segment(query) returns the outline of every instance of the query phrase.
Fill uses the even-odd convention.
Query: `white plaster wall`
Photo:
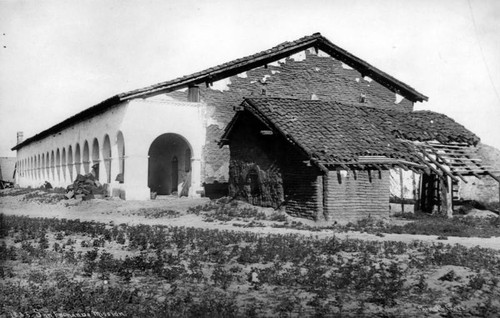
[[[73,160],[75,160],[76,147],[79,143],[81,158],[83,161],[83,152],[85,141],[89,143],[89,156],[92,161],[92,148],[93,140],[97,138],[99,145],[99,158],[101,163],[100,173],[102,181],[106,179],[103,175],[105,171],[102,161],[103,157],[102,150],[106,134],[110,136],[111,148],[116,147],[116,137],[121,128],[127,109],[127,103],[122,103],[101,114],[78,123],[72,126],[38,141],[28,144],[17,151],[17,155],[18,167],[21,165],[21,169],[18,168],[17,182],[21,187],[38,187],[46,181],[50,182],[53,187],[65,187],[73,182],[70,176],[69,170],[73,168],[73,180],[76,176],[76,167],[70,162],[68,162],[69,152],[69,148],[71,145]],[[36,156],[38,162],[38,155],[56,153],[58,148],[62,157],[63,149],[66,154],[66,166],[55,167],[55,170],[59,169],[59,178],[56,172],[55,177],[51,174],[47,175],[44,170],[39,169],[38,164],[27,166],[24,162],[29,161]],[[83,175],[83,164],[80,171]],[[112,181],[116,176],[114,174]]]
[[[22,187],[39,187],[46,181],[50,182],[54,187],[65,187],[72,183],[77,174],[75,165],[69,162],[69,148],[71,144],[73,161],[76,161],[76,148],[79,143],[81,160],[84,160],[84,145],[86,140],[89,145],[89,157],[92,162],[92,145],[95,137],[99,141],[100,182],[106,181],[106,171],[103,160],[103,148],[105,136],[109,135],[111,146],[111,189],[118,189],[126,199],[146,200],[150,198],[150,192],[147,186],[148,178],[148,155],[149,147],[156,138],[163,134],[174,133],[182,136],[191,147],[192,158],[191,162],[192,174],[190,196],[198,196],[202,187],[201,172],[202,149],[205,143],[206,133],[206,105],[202,103],[194,103],[164,100],[157,100],[151,99],[139,99],[117,105],[104,113],[76,124],[69,128],[23,147],[17,151],[18,170],[17,183]],[[31,164],[34,158],[38,159],[38,155],[56,153],[58,148],[61,154],[65,149],[67,165],[53,168],[59,170],[59,178],[57,173],[47,175],[45,169],[37,169],[38,164]],[[120,184],[114,181],[119,172],[119,162],[117,136],[120,131],[123,135],[125,146],[125,164],[124,183]],[[69,173],[70,169],[74,172],[71,179]],[[83,164],[80,173],[84,175]]]
[[[390,169],[390,192],[393,197],[401,198],[401,190],[403,190],[403,199],[419,199],[415,197],[418,192],[419,185],[421,176],[411,171],[406,171],[400,168],[398,169]],[[404,174],[403,175],[403,182],[401,185],[400,173]]]
[[[182,136],[191,147],[192,158],[191,162],[192,172],[190,195],[195,196],[202,188],[201,171],[201,158],[206,136],[206,105],[202,103],[193,103],[177,101],[163,101],[143,99],[138,99],[130,102],[122,128],[127,146],[126,145],[125,179],[127,199],[135,199],[142,200],[149,198],[150,192],[147,186],[148,174],[148,155],[149,149],[154,140],[163,134],[172,133]]]

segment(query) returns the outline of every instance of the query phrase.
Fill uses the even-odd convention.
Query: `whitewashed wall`
[[[17,184],[22,187],[39,187],[47,181],[54,187],[65,187],[72,183],[78,173],[83,174],[90,172],[90,166],[99,162],[99,180],[103,183],[109,182],[112,189],[119,189],[125,198],[143,200],[150,199],[150,194],[147,186],[148,174],[148,151],[151,144],[158,136],[168,133],[174,133],[182,136],[192,148],[192,175],[190,195],[194,196],[198,194],[201,188],[201,168],[202,150],[205,143],[206,125],[206,104],[152,99],[139,99],[117,105],[103,113],[75,124],[72,126],[38,141],[28,144],[17,151]],[[120,184],[115,179],[122,169],[120,161],[124,159],[124,183]],[[123,136],[125,148],[124,158],[120,150],[119,135]],[[105,145],[106,136],[108,136],[111,155]],[[88,144],[88,160],[84,157],[86,144]],[[97,152],[93,150],[94,140],[98,143]],[[80,148],[80,161],[77,160],[77,148]]]

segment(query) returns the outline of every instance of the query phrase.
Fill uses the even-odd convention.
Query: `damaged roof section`
[[[208,85],[214,82],[227,77],[236,75],[254,68],[268,64],[302,51],[311,48],[324,51],[344,64],[357,70],[362,74],[362,77],[367,76],[371,78],[395,93],[402,95],[414,102],[428,101],[428,97],[420,93],[410,86],[398,80],[345,50],[337,46],[324,37],[319,33],[315,33],[310,36],[306,36],[291,42],[285,42],[267,50],[222,64],[196,73],[128,92],[117,95],[122,100],[127,100],[133,98],[141,97],[168,92],[192,85],[202,84],[204,83]]]
[[[427,172],[431,170],[441,175],[455,175],[449,166],[443,171],[446,162],[436,168],[435,157],[427,156],[423,153],[421,144],[436,144],[453,145],[450,149],[474,146],[479,142],[479,138],[464,127],[445,115],[428,111],[419,111],[408,113],[384,110],[362,106],[348,105],[331,101],[285,99],[281,98],[253,98],[244,100],[242,109],[248,111],[258,118],[266,125],[303,150],[315,164],[321,167],[335,166],[352,167],[371,166],[378,169],[396,165]],[[237,114],[226,128],[221,143],[226,143],[239,116]],[[458,156],[454,162],[467,160],[463,152],[464,156]],[[442,162],[442,158],[438,158],[437,163]],[[461,154],[457,151],[455,155]]]

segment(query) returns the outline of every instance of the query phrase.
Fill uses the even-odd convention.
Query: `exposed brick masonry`
[[[376,217],[385,216],[389,216],[390,176],[388,170],[383,172],[373,171],[356,171],[356,179],[352,170],[343,176],[338,174],[336,170],[328,172],[328,181],[326,182],[328,190],[328,194],[325,201],[329,220],[345,220],[354,219],[370,215]],[[339,184],[339,177],[341,181]]]

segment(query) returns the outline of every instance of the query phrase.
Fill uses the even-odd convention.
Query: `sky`
[[[182,76],[270,48],[278,44],[318,32],[337,45],[414,88],[430,98],[428,102],[416,103],[415,110],[429,110],[446,114],[479,136],[484,143],[500,148],[500,3],[496,0],[327,0],[223,0],[203,1],[109,0],[87,1],[0,0],[0,156],[16,156],[10,149],[16,144],[16,131],[23,131],[25,139],[71,116],[116,94]]]

